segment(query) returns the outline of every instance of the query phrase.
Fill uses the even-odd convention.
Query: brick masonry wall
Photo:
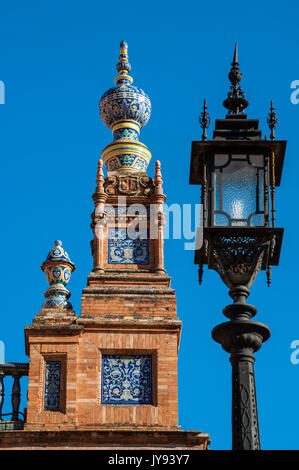
[[[155,295],[134,295],[128,290],[127,294],[116,294],[108,290],[108,293],[96,294],[83,294],[82,299],[82,316],[104,316],[127,317],[136,317],[155,318],[159,317],[163,318],[167,317],[176,318],[176,300],[175,296]]]
[[[29,352],[30,360],[28,384],[27,417],[27,423],[29,427],[57,427],[57,425],[69,425],[73,426],[76,421],[76,409],[77,375],[78,343],[79,337],[55,336],[48,333],[47,335],[33,336],[29,340],[30,348]],[[61,399],[61,411],[57,412],[44,410],[45,372],[45,364],[46,360],[61,360],[62,366]]]
[[[88,327],[88,323],[75,335],[67,336],[65,329],[63,335],[56,330],[40,332],[31,330],[28,339],[30,359],[27,414],[27,423],[24,429],[64,429],[81,428],[92,426],[151,426],[176,427],[178,422],[177,379],[177,356],[180,325],[175,323],[141,325],[138,321],[129,325],[121,322],[112,325],[108,322],[100,326],[96,324]],[[102,354],[151,354],[153,358],[153,405],[101,405],[101,370]],[[61,391],[62,406],[60,412],[44,411],[45,365],[45,360],[61,360],[63,365]]]
[[[178,425],[177,374],[177,332],[145,332],[139,331],[131,332],[114,330],[114,332],[108,331],[98,334],[94,332],[88,332],[82,336],[80,343],[79,354],[78,381],[78,396],[77,400],[78,420],[81,425],[95,423],[105,425],[174,426]],[[101,405],[101,370],[102,354],[153,354],[153,405]]]

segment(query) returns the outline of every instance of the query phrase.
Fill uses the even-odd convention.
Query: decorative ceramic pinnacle
[[[56,240],[54,244],[55,245],[48,255],[44,263],[42,263],[41,268],[45,273],[50,287],[45,292],[46,301],[43,305],[43,308],[49,308],[72,309],[72,306],[68,300],[70,293],[66,288],[71,276],[71,272],[75,270],[75,265],[70,259],[68,253],[63,249],[61,240]]]
[[[143,90],[137,87],[132,85],[133,79],[128,74],[131,68],[128,59],[128,44],[123,40],[120,46],[120,54],[117,69],[119,76],[115,79],[116,85],[108,90],[102,97],[100,101],[100,115],[105,125],[112,130],[114,141],[105,147],[101,155],[104,164],[108,171],[131,171],[146,172],[147,167],[151,158],[151,154],[147,147],[139,141],[139,137],[141,128],[146,125],[149,120],[151,112],[151,103],[149,98]]]
[[[271,132],[270,139],[273,140],[276,138],[274,131],[276,128],[278,123],[278,119],[274,109],[273,101],[271,101],[270,107],[270,111],[268,115],[267,120],[268,126]]]
[[[245,94],[239,84],[242,78],[242,74],[239,69],[238,54],[238,46],[236,42],[233,59],[232,67],[228,75],[229,79],[231,83],[230,91],[228,93],[228,97],[223,103],[224,107],[228,108],[228,114],[234,115],[243,114],[244,110],[249,104],[245,98]]]
[[[204,102],[203,111],[200,116],[199,121],[200,125],[203,130],[202,139],[204,142],[207,138],[207,133],[206,131],[209,126],[210,122],[210,117],[208,111],[207,113],[206,99],[204,99]]]
[[[124,79],[133,82],[133,78],[128,75],[131,69],[131,66],[128,60],[128,45],[126,41],[122,41],[120,45],[120,52],[119,61],[116,67],[118,72],[121,75],[115,79],[116,83],[122,83]]]

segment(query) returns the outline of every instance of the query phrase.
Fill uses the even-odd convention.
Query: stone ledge
[[[150,279],[154,281],[162,280],[163,281],[167,280],[171,281],[171,277],[166,273],[155,272],[151,270],[143,269],[134,270],[130,269],[113,269],[107,268],[103,271],[93,271],[89,274],[87,279],[91,278],[92,279],[103,279],[126,278],[134,278],[138,279],[143,278]]]
[[[146,285],[150,286],[155,285],[165,287],[170,287],[171,279],[167,274],[154,273],[150,272],[143,272],[139,271],[127,271],[123,272],[119,271],[99,273],[92,273],[88,276],[87,281],[87,286],[95,286],[114,285],[118,286],[131,285],[135,285],[139,286]]]
[[[176,449],[207,450],[210,443],[209,435],[196,431],[166,430],[157,430],[129,429],[117,430],[108,428],[104,430],[93,429],[89,430],[47,431],[0,431],[0,450],[15,450],[22,449],[26,450],[43,449],[70,449],[79,450],[84,448],[95,449],[93,450],[116,449],[122,450],[129,449]]]
[[[56,333],[58,333],[62,335],[73,336],[80,334],[80,333],[83,329],[83,327],[77,324],[77,319],[74,323],[67,325],[63,324],[49,323],[42,323],[44,322],[39,323],[37,322],[29,326],[24,326],[25,336],[30,331],[34,332],[36,331],[40,331],[47,332],[48,330],[51,331],[51,334]]]
[[[84,288],[82,292],[83,296],[100,295],[111,295],[115,296],[124,295],[140,295],[151,296],[153,295],[159,297],[159,295],[175,297],[175,290],[171,288],[167,287],[155,287],[142,285],[140,286],[119,286],[103,285],[101,286],[89,286]]]
[[[131,328],[136,329],[142,329],[150,327],[155,331],[155,329],[173,329],[182,328],[182,321],[175,317],[168,317],[156,319],[151,317],[137,318],[127,318],[111,316],[105,316],[101,317],[97,316],[90,316],[84,315],[84,317],[78,318],[77,323],[87,328],[94,328],[105,329],[108,327],[112,329],[117,329],[122,328],[127,329]]]
[[[37,326],[39,327],[43,325],[51,325],[69,326],[76,321],[77,316],[74,311],[69,309],[53,308],[43,308],[37,313],[32,322],[32,326]]]

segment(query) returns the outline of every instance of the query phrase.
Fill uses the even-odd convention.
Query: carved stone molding
[[[155,187],[152,178],[145,175],[139,174],[134,175],[124,175],[120,176],[118,175],[110,176],[105,179],[104,187],[105,193],[109,196],[125,195],[132,196],[139,196],[150,197],[154,192]]]

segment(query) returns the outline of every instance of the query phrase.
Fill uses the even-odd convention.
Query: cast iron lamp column
[[[200,117],[200,124],[203,130],[202,140],[192,142],[190,177],[190,184],[201,184],[201,195],[203,230],[203,246],[195,252],[195,264],[199,265],[199,281],[201,285],[204,265],[218,272],[222,280],[227,285],[233,303],[224,308],[223,313],[230,320],[215,327],[212,331],[212,337],[229,353],[232,367],[232,450],[260,450],[260,442],[254,368],[254,354],[270,336],[270,329],[262,323],[252,320],[258,310],[247,302],[249,290],[260,270],[267,271],[268,287],[271,282],[271,266],[278,265],[284,229],[275,227],[275,189],[280,183],[286,145],[286,141],[276,141],[274,131],[277,125],[277,119],[272,102],[267,121],[271,132],[269,140],[262,138],[257,119],[247,119],[244,110],[249,104],[239,83],[242,77],[239,67],[236,46],[229,78],[231,85],[227,98],[223,103],[228,112],[225,118],[216,120],[212,140],[207,140],[207,131],[210,121],[205,99],[203,111]]]
[[[281,229],[237,228],[229,234],[227,229],[214,228],[204,230],[204,240],[206,263],[209,268],[217,271],[223,281],[229,288],[229,294],[234,302],[223,309],[223,313],[230,320],[215,327],[212,331],[212,338],[222,345],[223,349],[230,354],[230,360],[232,367],[232,450],[260,450],[260,442],[254,368],[255,359],[254,354],[270,336],[270,329],[262,323],[251,320],[257,314],[257,309],[246,302],[251,287],[259,271],[266,270],[269,263],[276,264],[277,250],[280,246],[282,234]],[[277,248],[277,240],[279,240],[279,245]]]
[[[237,310],[227,307],[225,313],[231,320],[231,322],[227,322],[215,327],[212,333],[213,338],[220,343],[225,350],[231,354],[230,359],[232,367],[232,449],[256,450],[260,450],[260,443],[254,369],[254,352],[260,348],[263,342],[269,338],[270,332],[267,326],[257,322],[250,322],[250,317],[256,314],[256,310],[253,306],[239,302],[239,295],[236,295],[235,302],[232,306],[238,306]],[[233,296],[236,290],[231,290],[230,293]],[[243,289],[242,294],[247,293],[242,285]]]
[[[224,315],[231,320],[215,327],[212,332],[213,339],[221,344],[224,350],[230,354],[230,360],[232,367],[232,450],[260,450],[260,445],[259,429],[255,384],[254,363],[255,359],[254,354],[270,336],[270,330],[265,324],[250,320],[257,314],[257,309],[246,302],[249,292],[249,288],[252,284],[257,274],[270,254],[271,242],[265,241],[265,237],[252,237],[249,241],[241,238],[228,240],[221,237],[210,238],[210,244],[212,253],[211,261],[216,263],[210,267],[217,270],[225,284],[230,288],[229,294],[234,302],[223,310]]]

